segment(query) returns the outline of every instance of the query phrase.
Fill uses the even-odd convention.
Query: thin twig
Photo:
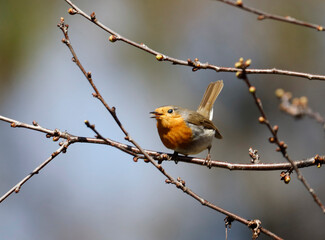
[[[325,121],[324,116],[323,118],[319,112],[317,112],[313,111],[308,105],[308,98],[304,96],[297,98],[298,97],[293,98],[291,93],[290,92],[286,92],[282,89],[277,89],[275,93],[276,93],[276,95],[281,101],[280,105],[280,109],[290,115],[296,118],[300,118],[304,116],[307,116],[313,119],[314,119],[322,125],[324,130],[325,130]]]
[[[79,8],[69,0],[64,0],[73,8],[68,10],[71,15],[78,14],[82,16],[92,22],[99,27],[113,36],[109,38],[111,42],[121,41],[129,45],[133,46],[150,54],[156,56],[156,59],[160,61],[167,61],[173,64],[178,65],[189,66],[194,71],[201,69],[209,69],[213,70],[217,72],[231,72],[236,73],[242,71],[241,69],[230,67],[222,67],[214,65],[207,63],[203,63],[197,60],[196,58],[193,62],[191,59],[183,60],[177,59],[166,55],[148,47],[148,46],[142,43],[140,44],[126,38],[106,26],[99,21],[98,20],[94,12],[90,16],[85,13]],[[273,68],[271,69],[247,69],[245,74],[274,74],[306,78],[310,80],[325,80],[325,75],[320,75],[298,72],[278,69]]]
[[[256,87],[252,86],[246,74],[245,75],[246,69],[250,64],[252,62],[249,60],[245,61],[245,63],[242,58],[234,65],[241,68],[244,71],[239,74],[237,74],[238,78],[243,79],[247,86],[249,90],[261,115],[259,118],[259,122],[266,125],[272,135],[269,139],[270,142],[275,144],[278,146],[276,150],[282,153],[283,157],[291,164],[292,168],[297,173],[297,177],[303,184],[307,190],[311,195],[317,204],[322,210],[325,215],[325,208],[320,199],[315,192],[308,183],[293,160],[289,156],[287,152],[287,146],[284,142],[279,140],[277,133],[279,127],[276,125],[272,127],[264,111],[261,100],[257,97],[256,92]],[[290,173],[293,171],[289,169],[288,174],[282,172],[284,181],[287,183],[290,181]]]
[[[235,2],[227,0],[215,0],[232,6],[237,7],[248,12],[258,15],[258,20],[270,19],[280,21],[297,25],[315,29],[318,31],[325,31],[324,27],[323,26],[295,19],[295,18],[289,16],[285,16],[285,17],[268,13],[262,11],[257,9],[252,8],[247,6],[240,0],[238,0]]]
[[[17,193],[19,192],[23,184],[26,182],[36,174],[37,174],[49,163],[57,156],[61,153],[66,151],[66,150],[71,143],[74,143],[67,140],[62,144],[60,148],[59,148],[54,152],[53,152],[49,158],[45,160],[42,164],[37,167],[29,174],[23,179],[13,187],[6,193],[0,198],[0,203],[3,201],[14,192]]]
[[[108,106],[108,105],[101,95],[91,78],[90,72],[87,73],[76,55],[71,44],[68,34],[68,26],[64,23],[64,19],[62,17],[58,26],[62,31],[65,37],[66,38],[61,41],[66,44],[70,51],[73,56],[73,60],[84,74],[88,81],[95,91],[94,97],[97,97],[103,104],[113,117],[116,122],[124,134],[126,140],[132,143],[156,169],[166,177],[166,182],[174,185],[185,193],[192,197],[198,201],[203,205],[213,209],[232,218],[233,219],[244,224],[252,229],[251,221],[245,219],[235,214],[221,208],[215,205],[204,199],[185,186],[185,182],[179,178],[175,179],[165,171],[165,169],[152,158],[129,134],[124,128],[116,114],[115,109]],[[276,239],[282,239],[276,235],[268,230],[259,226],[258,225],[258,230]],[[104,140],[105,138],[102,137],[95,128],[95,126],[86,121],[86,125],[94,131],[98,137]]]

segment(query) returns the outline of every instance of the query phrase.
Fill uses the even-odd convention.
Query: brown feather
[[[209,120],[209,119],[204,116],[203,116],[199,113],[192,111],[191,112],[188,116],[187,120],[185,120],[189,123],[200,126],[201,124],[204,128],[211,129],[215,130],[215,137],[219,139],[222,139],[222,136],[217,128],[213,123],[213,122]]]
[[[220,93],[224,85],[222,80],[218,80],[220,81],[213,82],[209,84],[205,92],[197,111],[199,113],[205,117],[211,120],[212,120],[212,117],[210,115],[212,109],[215,101]]]

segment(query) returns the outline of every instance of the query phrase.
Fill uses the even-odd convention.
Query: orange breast
[[[169,118],[167,119],[161,119],[157,120],[157,124],[158,132],[163,143],[167,148],[175,150],[177,148],[186,148],[186,147],[192,140],[192,132],[191,128],[189,128],[183,119],[184,118]]]

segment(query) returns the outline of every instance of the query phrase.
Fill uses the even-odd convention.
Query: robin
[[[156,118],[157,122],[157,127],[160,138],[164,145],[168,148],[174,150],[174,156],[177,160],[178,153],[186,155],[198,154],[199,153],[206,149],[208,150],[207,160],[206,164],[210,167],[211,155],[210,157],[211,144],[214,136],[215,137],[221,140],[222,136],[217,128],[212,122],[213,114],[213,105],[224,85],[222,80],[213,82],[208,85],[197,111],[193,111],[173,105],[160,107],[149,113],[153,114],[152,118]]]

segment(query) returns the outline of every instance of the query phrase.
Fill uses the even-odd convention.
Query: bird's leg
[[[206,149],[208,149],[208,153],[205,160],[205,163],[210,170],[212,166],[211,160],[210,149],[211,151],[211,146],[210,146]]]
[[[174,159],[176,165],[178,162],[178,152],[174,151],[172,158]]]

